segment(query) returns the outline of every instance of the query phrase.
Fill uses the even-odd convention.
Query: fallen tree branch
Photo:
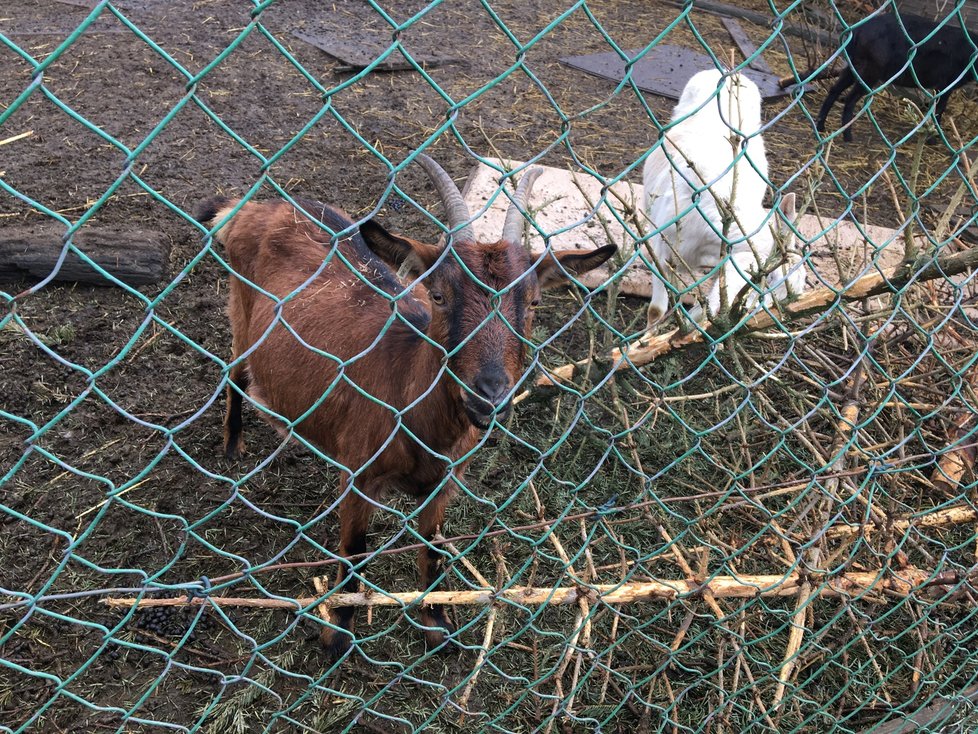
[[[959,575],[954,573],[935,574],[912,566],[897,570],[889,569],[838,574],[801,573],[732,576],[716,576],[701,584],[691,579],[658,580],[612,584],[598,584],[576,587],[533,587],[513,586],[499,591],[490,589],[428,592],[418,591],[392,593],[360,592],[335,593],[327,597],[306,597],[295,599],[202,596],[161,598],[109,597],[101,602],[110,607],[151,607],[214,604],[222,607],[276,608],[297,610],[315,605],[329,608],[338,607],[407,606],[421,601],[433,605],[487,605],[502,601],[521,606],[576,604],[580,600],[618,604],[674,600],[700,596],[707,592],[719,598],[791,597],[800,593],[806,583],[813,586],[812,595],[822,597],[848,597],[868,591],[881,592],[904,597],[926,586],[957,583]]]
[[[907,530],[912,527],[917,529],[936,528],[978,521],[978,510],[968,505],[947,508],[912,519],[904,519],[895,521],[889,526],[894,532],[899,533]],[[825,533],[825,537],[831,539],[861,535],[867,535],[885,529],[880,523],[872,522],[866,524],[834,526]]]
[[[793,302],[763,310],[743,322],[735,331],[739,336],[776,326],[782,326],[817,312],[821,312],[834,303],[860,300],[888,292],[893,292],[910,283],[920,283],[943,277],[954,276],[978,266],[978,247],[964,252],[935,258],[928,258],[921,264],[920,260],[877,271],[863,276],[846,285],[824,286],[806,292]],[[677,328],[661,335],[645,336],[633,346],[613,350],[604,360],[614,372],[643,366],[674,350],[705,341],[710,324],[704,322],[698,329],[684,334]],[[590,361],[583,360],[559,367],[538,378],[534,384],[534,388],[547,387],[572,381]],[[531,391],[527,390],[514,398],[514,402],[520,402],[530,396]]]
[[[967,475],[973,474],[978,452],[973,444],[962,444],[952,449],[943,454],[932,474],[930,480],[933,486],[947,495],[952,497],[959,490]],[[958,418],[954,424],[955,431],[951,437],[952,442],[959,442],[964,440],[969,432],[973,429],[976,417],[974,413],[965,413]]]
[[[829,452],[830,462],[826,467],[830,472],[845,470],[848,452],[844,450],[851,440],[859,420],[861,399],[860,394],[866,378],[866,356],[859,356],[857,360],[857,367],[849,378],[849,387],[839,410],[840,419],[836,423],[836,437]],[[778,681],[770,708],[775,711],[781,706],[792,674],[799,665],[802,646],[807,628],[808,604],[813,592],[811,579],[805,578],[798,595],[782,663],[778,675]],[[820,569],[825,565],[824,548],[817,545],[802,548],[799,555],[803,566],[810,569]],[[825,494],[819,511],[823,518],[829,516],[834,497],[842,483],[839,479],[828,479],[825,486]],[[782,714],[778,712],[779,721]]]
[[[73,245],[98,267],[94,267],[72,250],[64,254],[63,227],[41,224],[33,226],[5,227],[0,233],[0,283],[14,282],[23,279],[33,283],[45,279],[56,269],[53,280],[74,282],[102,286],[113,286],[113,282],[103,275],[100,269],[131,286],[154,284],[164,278],[169,260],[170,244],[162,235],[154,231],[91,226],[76,232],[72,237]]]
[[[771,28],[776,19],[772,14],[759,12],[712,0],[692,0],[692,6],[697,9],[719,15],[740,18],[767,28]],[[838,39],[826,31],[789,24],[783,24],[780,32],[794,35],[804,39],[829,45],[836,44]],[[667,0],[668,4],[685,9],[687,3],[676,0]]]

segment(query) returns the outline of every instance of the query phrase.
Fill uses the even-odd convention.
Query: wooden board
[[[765,28],[770,28],[776,17],[771,12],[760,12],[713,0],[664,0],[665,4],[684,10],[690,5],[696,9],[721,16],[740,18]],[[781,26],[781,32],[833,47],[838,41],[838,36],[825,31],[787,23]]]
[[[362,70],[370,65],[387,50],[392,42],[389,36],[373,33],[350,33],[319,30],[295,30],[291,35],[321,50],[342,62],[342,66],[337,67],[336,71],[345,72]],[[375,67],[376,70],[389,71],[405,71],[416,69],[399,51],[395,51],[382,63]],[[459,61],[457,58],[418,53],[410,49],[411,57],[422,67],[431,68]]]
[[[960,12],[964,19],[964,25],[968,29],[973,40],[978,44],[978,0],[963,0],[963,2],[947,2],[947,0],[896,0],[896,5],[900,12],[913,14],[937,20],[950,16],[952,25],[961,26],[960,20],[956,12],[957,4],[961,5]]]
[[[757,50],[756,46],[751,42],[746,33],[741,26],[735,19],[727,17],[721,17],[721,23],[728,32],[745,59],[751,59],[748,63],[749,67],[765,74],[774,74],[762,56],[758,55],[752,58]]]
[[[952,697],[946,696],[936,696],[936,702],[920,709],[908,716],[896,715],[884,724],[870,726],[859,734],[921,734],[925,731],[935,732],[942,731],[964,731],[957,726],[972,714],[973,707],[978,701],[978,686],[972,686],[961,691]]]
[[[631,66],[631,78],[640,90],[668,98],[678,100],[687,81],[696,73],[703,70],[716,68],[715,62],[706,54],[681,46],[662,44],[651,49]],[[624,78],[626,61],[614,52],[559,58],[560,63],[570,67],[618,83]],[[766,99],[778,98],[787,95],[789,90],[781,89],[777,75],[748,67],[742,72],[757,85],[762,97]],[[637,58],[642,49],[629,49],[624,51],[630,60]]]
[[[74,235],[72,240],[75,245],[107,272],[130,286],[146,285],[158,282],[163,278],[168,264],[169,246],[161,235],[154,232],[86,227]],[[63,249],[64,229],[57,226],[43,226],[3,227],[0,231],[0,282],[9,282],[24,279],[31,282],[37,282],[47,277],[55,267]],[[116,285],[70,251],[54,279],[104,286]]]

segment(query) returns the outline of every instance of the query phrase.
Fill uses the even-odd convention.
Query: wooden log
[[[918,529],[933,529],[978,521],[978,510],[968,505],[961,505],[943,509],[912,519],[905,519],[895,520],[889,527],[896,533],[903,533],[912,527]],[[868,536],[884,529],[884,525],[874,522],[862,524],[849,524],[833,526],[826,531],[825,537],[831,539],[846,538],[859,535]]]
[[[489,589],[453,591],[377,593],[357,592],[335,593],[327,598],[309,597],[290,600],[285,599],[226,597],[129,598],[109,597],[101,601],[109,607],[148,607],[198,605],[212,603],[225,607],[275,608],[297,609],[318,603],[319,609],[346,606],[405,606],[418,602],[435,605],[486,605],[504,601],[523,606],[570,605],[582,600],[615,604],[677,600],[682,597],[697,597],[707,591],[719,598],[790,597],[801,593],[807,582],[814,597],[846,597],[872,591],[904,597],[931,583],[956,583],[957,574],[941,574],[935,579],[930,571],[913,567],[838,574],[809,573],[803,577],[799,573],[729,576],[715,576],[702,584],[690,579],[661,580],[592,585],[577,587],[532,587],[514,586],[498,591]]]
[[[160,281],[165,274],[169,256],[168,241],[159,233],[150,231],[96,227],[84,227],[72,237],[73,244],[100,267],[129,286],[147,285]],[[0,229],[0,282],[9,282],[23,279],[38,281],[47,277],[55,268],[64,247],[64,230],[56,226],[43,225],[39,226],[7,227]],[[70,250],[53,279],[105,286],[115,285]]]
[[[804,293],[795,301],[767,310],[762,310],[745,321],[738,330],[739,335],[773,327],[786,325],[803,317],[826,311],[841,302],[855,301],[889,292],[894,292],[910,283],[920,283],[939,278],[949,278],[978,266],[978,247],[963,252],[910,263],[906,262],[865,275],[850,283],[814,288]],[[701,329],[684,334],[677,328],[660,335],[646,335],[624,350],[615,349],[603,360],[615,371],[644,366],[661,356],[681,347],[704,342],[709,324],[703,323]],[[569,382],[589,364],[587,359],[549,370],[534,382],[536,388]],[[519,403],[531,395],[529,389],[514,398],[514,403]]]
[[[718,15],[740,18],[764,27],[770,28],[775,19],[773,13],[764,13],[746,9],[713,0],[691,0],[694,8]],[[783,24],[781,31],[810,41],[817,42],[827,45],[833,45],[837,43],[838,39],[830,33],[816,29],[787,24]],[[667,0],[667,4],[682,8],[686,6],[688,0]]]
[[[741,52],[745,59],[751,59],[748,63],[749,67],[766,74],[772,74],[774,73],[761,55],[754,56],[757,49],[747,36],[744,30],[735,19],[728,17],[721,17],[721,23],[728,32]]]

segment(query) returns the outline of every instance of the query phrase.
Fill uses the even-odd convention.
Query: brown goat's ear
[[[360,233],[368,247],[377,255],[405,277],[416,278],[433,265],[442,251],[439,247],[421,242],[389,232],[372,218],[360,225]]]
[[[594,250],[572,250],[548,254],[537,267],[537,275],[540,288],[546,289],[571,283],[568,274],[576,278],[583,274],[600,266],[617,252],[617,245],[607,245]]]

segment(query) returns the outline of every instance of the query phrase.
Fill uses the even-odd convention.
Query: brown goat
[[[230,459],[243,453],[241,412],[242,392],[284,420],[286,427],[319,448],[342,468],[339,553],[345,558],[358,557],[341,568],[337,584],[357,589],[369,520],[386,490],[400,490],[419,501],[419,536],[430,541],[442,526],[446,506],[483,431],[509,414],[513,391],[524,376],[526,348],[540,289],[567,282],[566,273],[578,275],[607,261],[617,247],[559,253],[534,263],[521,245],[524,203],[539,169],[526,172],[507,215],[502,240],[489,244],[476,242],[463,196],[447,174],[423,153],[417,159],[442,196],[454,234],[451,246],[426,244],[389,233],[371,219],[338,241],[289,203],[282,201],[248,202],[214,235],[223,243],[234,274],[230,282],[229,310],[233,339],[224,450]],[[353,608],[338,608],[333,623],[323,628],[322,639],[333,654],[342,654],[352,643]],[[437,648],[454,629],[442,606],[424,606],[420,612],[428,646]],[[435,589],[442,579],[441,552],[425,546],[417,560],[422,588]],[[214,198],[202,204],[197,219],[210,228],[225,221],[238,202]],[[298,203],[336,233],[355,225],[344,213],[320,204]],[[385,262],[419,282],[406,290]]]

